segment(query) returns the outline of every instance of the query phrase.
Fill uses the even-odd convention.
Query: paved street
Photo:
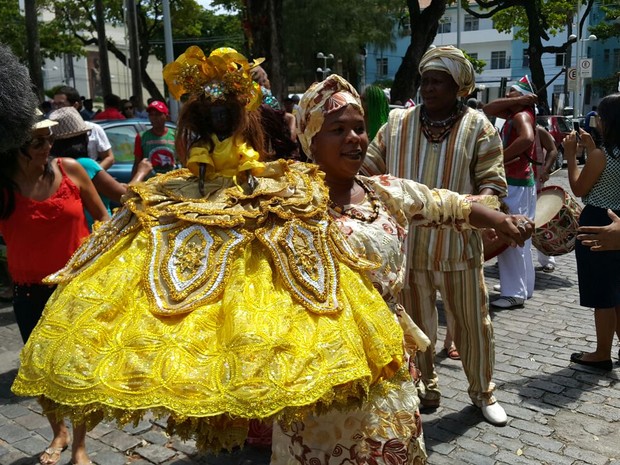
[[[616,364],[612,373],[602,373],[568,363],[571,352],[594,349],[595,339],[592,310],[579,306],[575,259],[573,254],[558,257],[556,272],[551,274],[537,273],[534,297],[527,301],[523,309],[492,312],[496,342],[495,381],[497,385],[497,397],[510,417],[508,425],[501,428],[488,425],[467,397],[467,386],[460,362],[439,356],[437,360],[443,397],[441,407],[431,414],[422,415],[430,465],[455,464],[539,464],[568,465],[587,464],[606,465],[620,459],[620,365]],[[10,386],[16,372],[21,342],[11,307],[6,305],[0,308],[0,465],[38,464],[38,456],[51,439],[51,433],[35,399],[17,398],[10,393]],[[164,435],[161,422],[145,421],[135,427],[119,431],[111,425],[102,424],[90,433],[87,445],[93,461],[98,465],[147,464],[167,465],[260,463],[247,456],[212,457],[198,454],[192,443],[184,443]],[[498,282],[498,273],[494,261],[490,261],[485,271],[492,299],[498,294],[491,287]],[[567,187],[566,169],[553,175],[549,183]],[[70,453],[65,451],[59,464],[70,463]],[[440,351],[445,328],[442,323],[438,344]]]

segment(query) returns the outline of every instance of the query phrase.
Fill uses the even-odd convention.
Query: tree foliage
[[[600,0],[600,7],[605,15],[605,19],[591,28],[591,32],[597,36],[599,40],[606,40],[612,38],[620,37],[620,3],[616,0]]]
[[[240,25],[233,20],[219,18],[211,12],[206,11],[193,0],[171,0],[170,4],[172,28],[175,39],[175,55],[180,54],[188,45],[195,44],[203,46],[207,52],[215,46],[240,43],[242,35]],[[163,99],[163,95],[147,71],[149,56],[154,55],[165,64],[163,21],[163,8],[161,0],[137,0],[136,5],[141,77],[144,86],[153,98]],[[69,31],[74,39],[79,41],[82,46],[98,44],[94,11],[94,2],[90,0],[45,0],[42,4],[57,15],[50,24],[59,29]],[[104,7],[106,24],[122,27],[125,20],[123,0],[106,0]],[[124,46],[107,37],[106,42],[107,49],[122,63],[129,63]]]
[[[264,56],[268,59],[264,66],[268,71],[273,87],[284,93],[289,85],[298,85],[305,88],[317,79],[316,69],[326,64],[331,70],[338,71],[355,85],[361,76],[362,51],[365,45],[371,43],[382,44],[386,49],[395,45],[394,27],[402,8],[402,0],[358,0],[351,2],[328,0],[219,0],[212,3],[240,14],[250,49],[253,56]],[[270,24],[281,24],[281,38],[263,33]],[[334,59],[326,63],[316,57],[318,52],[334,55]],[[274,69],[274,63],[278,57],[286,64],[282,69]]]
[[[0,14],[3,24],[0,30],[0,42],[10,47],[13,52],[23,62],[27,62],[26,37],[26,25],[23,12],[19,8],[19,0],[0,0]],[[40,21],[38,23],[42,57],[54,59],[65,53],[79,55],[83,53],[81,43],[65,30],[58,28],[56,24]]]
[[[410,42],[402,62],[396,74],[391,92],[392,103],[398,101],[403,102],[415,96],[420,82],[420,77],[418,69],[421,58],[428,48],[433,42],[436,36],[440,19],[443,17],[447,4],[452,2],[448,0],[431,0],[430,4],[422,11],[418,0],[406,0],[411,38]]]
[[[385,48],[394,47],[396,39],[394,32],[403,0],[357,0],[353,2],[343,2],[331,0],[284,0],[284,32],[285,57],[289,65],[289,75],[292,82],[303,82],[306,86],[317,79],[316,68],[324,66],[323,60],[315,58],[318,52],[335,55],[334,61],[327,62],[327,66],[339,72],[353,84],[358,84],[361,76],[363,47],[367,44],[376,44]]]
[[[576,12],[576,6],[573,0],[532,0],[528,1],[516,0],[474,0],[480,10],[472,10],[467,0],[461,0],[464,8],[467,12],[478,18],[492,18],[496,29],[501,32],[512,32],[515,25],[521,29],[516,32],[516,37],[529,44],[528,51],[532,80],[536,88],[540,89],[538,93],[540,106],[543,112],[549,112],[544,68],[542,64],[542,55],[546,53],[567,53],[569,47],[575,40],[568,40],[559,46],[544,45],[543,40],[548,41],[551,35],[556,35],[567,28]],[[581,30],[595,0],[578,0],[587,6],[578,26]]]

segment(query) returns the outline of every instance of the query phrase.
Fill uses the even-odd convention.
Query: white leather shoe
[[[484,417],[488,422],[496,426],[504,426],[507,424],[508,418],[506,413],[502,406],[497,401],[490,405],[487,400],[480,400],[480,406],[481,410]]]
[[[499,292],[501,292],[501,286],[500,284],[496,284],[494,285],[493,286],[493,290]]]

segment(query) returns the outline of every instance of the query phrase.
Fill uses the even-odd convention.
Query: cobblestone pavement
[[[588,464],[605,465],[620,460],[620,367],[616,364],[612,372],[605,373],[569,364],[571,352],[594,349],[595,339],[592,310],[579,306],[575,259],[573,254],[558,257],[556,271],[550,275],[537,271],[535,294],[522,309],[492,311],[496,343],[495,383],[497,397],[510,417],[507,427],[495,427],[485,422],[478,409],[472,406],[467,395],[467,384],[460,363],[438,355],[437,364],[443,397],[441,407],[431,414],[422,414],[430,465],[455,464],[540,464],[567,465]],[[163,422],[148,418],[135,427],[118,430],[113,425],[102,424],[89,433],[87,446],[92,459],[97,465],[150,464],[176,465],[205,464],[267,464],[267,454],[257,450],[243,451],[227,456],[213,456],[198,454],[192,442],[184,442],[166,436],[163,431]],[[0,465],[21,465],[38,463],[38,456],[51,440],[51,431],[35,399],[14,397],[9,390],[18,365],[18,355],[22,345],[10,306],[0,307]],[[484,268],[492,300],[497,294],[491,287],[499,282],[497,268],[492,261]],[[567,187],[566,169],[552,176],[550,183]],[[437,345],[440,351],[445,328],[442,323]],[[59,464],[70,463],[70,453],[65,451]]]

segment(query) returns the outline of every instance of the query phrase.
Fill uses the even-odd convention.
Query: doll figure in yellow
[[[92,428],[102,419],[116,419],[120,425],[137,420],[148,411],[167,417],[170,431],[183,437],[196,436],[198,447],[217,450],[243,444],[250,420],[294,420],[335,407],[348,407],[362,401],[373,384],[396,373],[403,362],[402,332],[385,303],[361,271],[374,265],[355,256],[327,213],[328,193],[317,166],[283,161],[262,162],[263,134],[257,109],[261,101],[260,87],[251,80],[251,63],[231,48],[217,49],[207,56],[197,47],[191,47],[163,72],[174,98],[186,97],[178,122],[177,149],[187,167],[130,187],[122,208],[87,239],[63,268],[46,279],[58,286],[21,355],[21,366],[12,390],[19,395],[40,397],[46,411]]]

